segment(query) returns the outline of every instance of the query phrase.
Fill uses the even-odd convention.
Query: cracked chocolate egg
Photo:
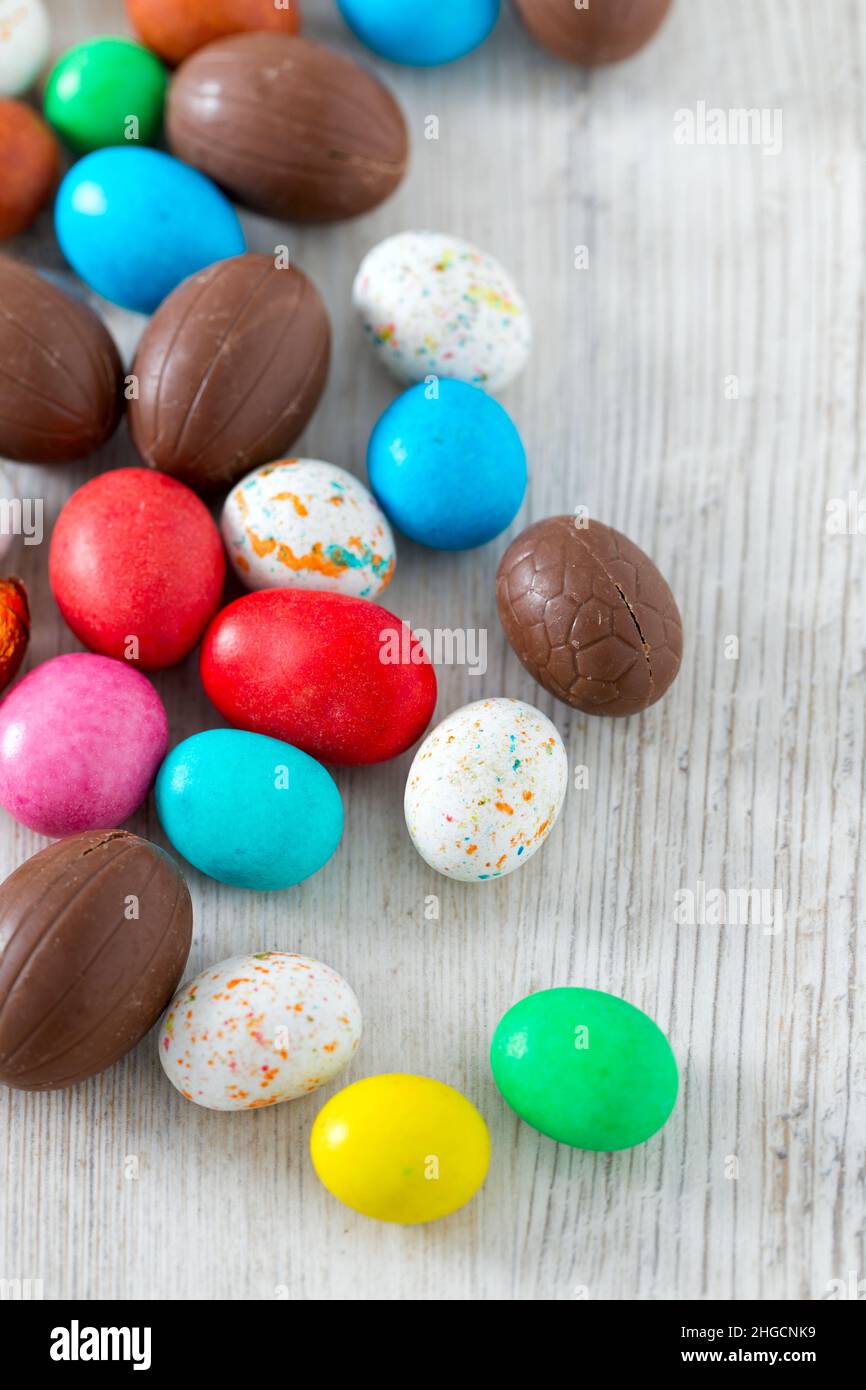
[[[665,579],[649,557],[621,533],[597,521],[581,522],[566,514],[537,522],[521,533],[504,554],[497,573],[497,598],[500,618],[508,640],[525,668],[543,687],[561,701],[588,714],[623,716],[640,712],[660,700],[678,674],[682,653],[682,623],[677,604]]]

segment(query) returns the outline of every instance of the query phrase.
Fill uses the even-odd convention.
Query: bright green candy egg
[[[584,1150],[609,1151],[627,1148],[647,1140],[665,1124],[675,1105],[678,1088],[678,1069],[670,1044],[654,1021],[627,1001],[603,992],[585,988],[567,987],[539,991],[520,1000],[500,1020],[492,1040],[491,1063],[494,1079],[505,1100],[524,1121],[552,1139]]]
[[[92,39],[75,46],[61,57],[50,73],[45,90],[44,109],[46,118],[73,151],[82,154],[106,147],[126,144],[152,144],[158,139],[161,129],[167,82],[166,70],[160,61],[144,47],[123,38],[102,37]]]

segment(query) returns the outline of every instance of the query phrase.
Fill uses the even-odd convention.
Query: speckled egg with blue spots
[[[500,697],[475,702],[453,712],[428,735],[415,757],[405,790],[405,816],[410,835],[422,858],[440,874],[465,882],[478,882],[509,875],[539,851],[560,814],[567,786],[567,759],[562,740],[551,721],[535,707],[515,699]]]
[[[375,598],[387,587],[394,573],[396,554],[393,536],[388,520],[366,487],[348,471],[324,461],[303,458],[278,461],[256,469],[239,482],[228,495],[222,515],[222,532],[233,568],[248,589],[303,588],[326,590],[363,598]]]

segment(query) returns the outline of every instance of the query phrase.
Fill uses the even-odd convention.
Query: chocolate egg
[[[248,254],[218,262],[184,281],[157,310],[143,336],[132,370],[138,381],[138,397],[129,401],[130,436],[145,462],[202,491],[229,486],[249,470],[284,454],[303,430],[316,407],[326,381],[330,355],[330,328],[326,309],[313,283],[295,268],[276,269],[274,257]]]
[[[112,830],[88,832],[55,842],[25,862],[0,885],[0,1082],[23,1090],[53,1090],[73,1085],[106,1069],[132,1049],[159,1018],[182,976],[191,943],[192,907],[187,885],[175,863],[162,849],[128,832]]]
[[[511,646],[530,674],[557,699],[588,714],[629,715],[645,709],[662,697],[678,673],[682,652],[682,624],[677,605],[665,579],[646,554],[619,532],[603,524],[566,515],[549,518],[527,528],[507,549],[497,571],[497,596],[500,618]]]
[[[212,176],[234,199],[264,214],[295,221],[326,222],[356,216],[377,206],[394,191],[405,173],[409,141],[403,114],[389,91],[378,80],[350,59],[300,38],[276,34],[254,33],[233,36],[202,48],[181,66],[169,89],[166,126],[170,146],[177,156]]]
[[[592,67],[623,60],[633,55],[652,38],[668,13],[672,0],[600,0],[578,7],[573,0],[515,0],[517,10],[530,33],[539,43],[558,56],[583,66]]]
[[[87,305],[63,292],[29,268],[4,256],[0,259],[0,454],[12,460],[39,463],[67,462],[84,458],[107,441],[117,426],[121,411],[122,367],[114,342],[101,320]]]

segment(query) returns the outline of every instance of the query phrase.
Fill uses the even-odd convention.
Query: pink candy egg
[[[43,835],[60,837],[96,828],[118,828],[142,805],[168,746],[168,724],[165,709],[155,689],[142,674],[117,660],[94,654],[68,654],[49,660],[31,671],[0,704],[0,804],[21,823]]]

